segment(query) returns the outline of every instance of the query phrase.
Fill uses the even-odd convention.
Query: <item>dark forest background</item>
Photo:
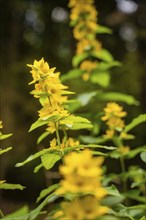
[[[0,117],[4,124],[3,133],[13,133],[12,137],[2,143],[2,147],[12,146],[13,150],[3,156],[1,160],[1,179],[7,179],[7,182],[15,183],[19,183],[29,188],[21,192],[15,191],[5,191],[1,193],[2,208],[8,213],[14,210],[23,203],[28,203],[33,204],[39,192],[45,186],[44,173],[33,174],[33,169],[37,162],[32,163],[32,168],[29,164],[21,168],[15,168],[15,164],[22,161],[28,156],[37,151],[36,142],[39,131],[28,132],[30,126],[37,118],[37,111],[39,108],[38,102],[29,93],[33,88],[27,84],[31,81],[31,74],[29,74],[29,68],[25,65],[33,63],[34,59],[39,59],[43,57],[48,61],[51,67],[55,67],[64,75],[71,67],[71,60],[75,50],[75,41],[72,35],[72,30],[69,26],[69,8],[67,7],[68,1],[64,0],[0,0],[0,35],[1,39],[0,44],[1,49],[0,58],[1,67],[0,72],[0,100],[1,108]],[[127,121],[130,122],[132,118],[142,113],[146,112],[146,102],[145,98],[146,90],[146,17],[146,0],[131,1],[131,6],[124,5],[125,0],[95,0],[96,7],[99,13],[98,18],[99,24],[110,27],[113,31],[112,35],[103,34],[98,37],[102,41],[103,47],[107,48],[113,55],[115,59],[123,63],[122,67],[113,69],[111,87],[112,90],[126,93],[132,95],[141,102],[139,106],[127,106],[126,109],[129,112]],[[140,126],[135,132],[138,137],[137,141],[139,145],[143,144],[145,139],[144,126]],[[75,86],[76,85],[72,85],[72,91]]]

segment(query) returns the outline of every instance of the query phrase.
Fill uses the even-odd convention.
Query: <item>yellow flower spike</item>
[[[110,103],[109,102],[105,108],[104,107],[105,116],[102,117],[102,120],[105,121],[112,117],[117,117],[121,118],[126,116],[127,113],[124,111],[123,112],[123,107],[117,104],[118,103],[111,102]]]
[[[101,186],[102,171],[101,166],[103,162],[103,157],[93,157],[92,152],[87,149],[79,153],[75,152],[73,152],[64,157],[64,165],[60,166],[60,174],[63,175],[64,179],[60,182],[61,187],[55,192],[58,194],[63,194],[68,192],[71,193],[86,193],[95,194],[98,199],[99,200],[103,198],[107,193],[105,189]]]
[[[87,195],[85,196],[73,199],[72,201],[66,202],[62,202],[61,205],[61,211],[62,212],[58,211],[54,214],[53,219],[55,219],[54,216],[57,217],[59,216],[61,220],[81,220],[85,219],[88,220],[95,219],[105,214],[109,211],[109,208],[104,206],[101,206],[97,200],[95,196],[91,195]]]

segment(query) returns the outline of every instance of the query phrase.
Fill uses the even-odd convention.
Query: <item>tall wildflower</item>
[[[103,157],[93,157],[91,151],[87,149],[79,153],[77,152],[73,152],[64,157],[64,165],[60,166],[60,172],[64,178],[60,182],[60,188],[55,193],[63,195],[63,194],[72,193],[74,199],[70,202],[62,202],[61,207],[62,212],[57,213],[54,215],[59,215],[64,216],[60,219],[93,219],[104,214],[108,212],[108,208],[101,205],[100,203],[107,193],[105,189],[103,188],[101,183],[102,175],[102,170],[101,166],[103,162]]]
[[[122,118],[126,116],[127,113],[124,110],[123,112],[123,107],[114,102],[109,102],[108,104],[107,102],[107,106],[104,109],[104,115],[101,119],[106,122],[106,124],[108,127],[108,129],[107,129],[105,137],[107,138],[111,138],[117,133],[115,132],[120,132],[122,136],[123,135],[125,134],[122,134],[122,130],[124,129],[125,125],[125,123],[123,119]]]
[[[98,22],[97,16],[97,12],[94,6],[94,0],[70,0],[69,2],[69,6],[71,9],[70,20],[71,18],[71,24],[74,28],[73,29],[73,33],[74,37],[77,41],[76,47],[76,55],[81,55],[87,53],[86,59],[82,60],[81,64],[80,62],[80,67],[84,72],[82,76],[85,81],[89,79],[92,72],[97,66],[98,64],[98,60],[94,61],[95,57],[93,55],[94,53],[98,53],[98,51],[100,51],[102,47],[100,42],[96,39],[96,35],[98,27],[97,20]]]

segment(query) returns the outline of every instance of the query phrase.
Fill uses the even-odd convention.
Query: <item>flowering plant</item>
[[[57,183],[49,185],[41,191],[37,199],[38,206],[32,210],[26,209],[20,210],[16,213],[2,218],[4,220],[15,219],[32,220],[42,218],[46,220],[56,219],[61,220],[89,220],[93,219],[98,220],[129,220],[145,220],[145,180],[146,172],[142,167],[133,165],[127,166],[127,161],[132,159],[137,156],[146,164],[146,146],[131,146],[127,145],[127,141],[136,138],[128,132],[130,131],[141,123],[146,122],[146,114],[141,114],[135,118],[127,125],[123,118],[128,114],[118,102],[124,102],[131,105],[139,103],[132,96],[120,93],[108,91],[111,68],[121,66],[120,62],[114,60],[110,52],[102,48],[102,43],[98,41],[96,35],[103,33],[111,33],[110,29],[97,24],[97,12],[94,6],[94,0],[70,0],[69,5],[71,12],[70,18],[73,29],[73,34],[77,42],[76,53],[72,60],[73,68],[67,73],[62,76],[42,58],[32,64],[27,64],[31,69],[32,80],[29,84],[34,86],[31,94],[38,99],[41,107],[38,111],[38,119],[31,126],[29,132],[45,125],[45,131],[37,138],[37,144],[43,143],[44,139],[49,138],[48,146],[44,145],[42,150],[30,156],[24,161],[16,164],[16,167],[20,167],[40,157],[40,162],[34,169],[35,173],[43,169],[47,174],[52,168],[57,170]],[[76,79],[85,85],[85,91],[79,94],[69,91],[68,86],[62,84]],[[114,169],[110,172],[110,165],[115,161],[119,173]],[[69,99],[69,95],[75,96],[73,99]],[[86,131],[86,134],[82,134],[82,130]],[[91,106],[91,102],[94,107],[92,110]],[[86,113],[84,110],[86,106]]]

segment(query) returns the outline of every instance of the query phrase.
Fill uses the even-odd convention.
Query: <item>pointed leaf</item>
[[[133,96],[121,93],[113,92],[109,92],[105,93],[101,93],[97,94],[97,98],[100,100],[105,101],[115,101],[124,102],[130,105],[138,105],[139,103]]]
[[[73,67],[77,67],[80,63],[82,61],[88,57],[90,55],[87,53],[82,53],[82,54],[74,56],[72,61]]]
[[[53,191],[58,188],[59,184],[55,184],[53,185],[52,185],[47,188],[42,190],[38,198],[37,197],[37,202],[38,202],[43,198],[45,197]]]
[[[8,138],[14,134],[1,134],[0,136],[0,140],[3,140]]]
[[[87,105],[91,100],[97,93],[99,91],[92,91],[94,92],[84,93],[77,96],[77,99],[81,104],[83,106]]]
[[[68,80],[80,77],[82,75],[83,71],[81,69],[75,68],[77,69],[73,69],[66,73],[67,74],[62,75],[61,80],[63,82],[67,80]]]
[[[0,155],[12,149],[12,147],[9,147],[5,149],[0,149]]]
[[[3,182],[5,183],[0,184],[0,189],[5,189],[9,190],[7,189],[14,190],[16,189],[23,190],[25,187],[19,184],[15,184],[7,183]]]
[[[97,52],[93,52],[92,55],[95,57],[105,61],[106,62],[112,62],[114,60],[113,57],[109,51],[105,49],[101,49],[101,50]]]
[[[99,34],[112,34],[112,29],[109,28],[105,26],[99,25],[97,27],[96,33]]]
[[[47,131],[42,134],[40,136],[37,140],[37,144],[40,144],[42,141],[43,140],[51,133]]]
[[[125,127],[124,132],[128,132],[135,127],[140,124],[146,122],[146,114],[142,114],[140,115],[136,118],[132,120],[132,122]]]
[[[57,154],[53,153],[46,153],[48,154],[44,154],[41,158],[43,166],[48,170],[48,169],[52,168],[55,164],[55,163],[61,159],[61,156]]]
[[[49,149],[46,149],[42,150],[38,152],[33,155],[31,155],[24,161],[20,163],[18,163],[14,166],[19,167],[20,167],[33,160],[41,156],[47,152],[51,150]]]

